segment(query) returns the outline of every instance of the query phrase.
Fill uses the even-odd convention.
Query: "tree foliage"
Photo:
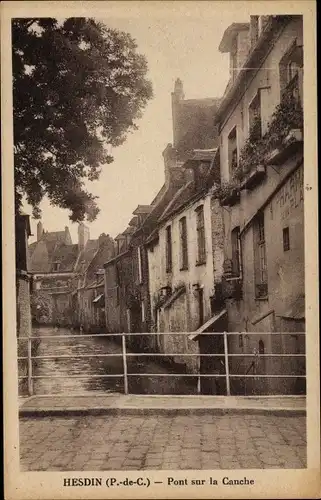
[[[147,65],[145,58],[137,52],[136,44],[129,34],[112,29],[95,20],[86,18],[69,18],[61,22],[51,18],[35,19],[15,19],[12,23],[12,34],[15,180],[16,210],[20,209],[24,196],[33,209],[33,216],[40,217],[39,205],[45,194],[52,205],[71,210],[70,220],[93,220],[99,211],[95,198],[85,187],[85,181],[98,179],[102,166],[113,161],[109,146],[118,146],[124,142],[128,133],[137,128],[136,122],[152,94],[151,83],[146,79]]]

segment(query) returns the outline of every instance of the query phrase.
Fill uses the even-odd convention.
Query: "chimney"
[[[78,246],[79,252],[83,250],[85,248],[86,244],[89,239],[89,228],[86,226],[81,222],[78,227]]]
[[[39,221],[37,225],[37,241],[39,241],[42,237],[44,230],[43,231],[43,226],[41,221]]]
[[[173,143],[174,147],[176,147],[180,137],[180,132],[179,128],[180,122],[180,113],[181,103],[184,99],[183,83],[181,79],[177,78],[175,82],[174,91],[171,95],[172,101],[172,113],[173,135]]]

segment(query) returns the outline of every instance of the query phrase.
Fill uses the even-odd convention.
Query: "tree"
[[[113,161],[109,146],[118,146],[124,142],[128,133],[138,128],[136,122],[152,94],[151,82],[146,79],[147,69],[146,59],[137,52],[137,45],[130,35],[110,28],[91,18],[69,18],[61,22],[51,18],[36,19],[13,19],[12,26],[14,140],[15,189],[16,211],[20,210],[24,197],[33,208],[33,216],[39,218],[41,213],[38,207],[45,194],[52,205],[71,210],[71,221],[93,220],[99,212],[95,197],[85,189],[85,180],[97,180],[103,166]]]

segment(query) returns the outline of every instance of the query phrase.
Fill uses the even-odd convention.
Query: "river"
[[[121,346],[115,341],[105,337],[93,336],[82,336],[77,332],[65,328],[39,327],[33,329],[33,336],[49,338],[34,340],[33,356],[52,356],[48,359],[33,359],[33,375],[40,378],[35,378],[33,384],[34,395],[62,394],[77,395],[77,394],[96,393],[124,392],[123,362],[121,354]],[[129,393],[136,394],[196,394],[197,377],[148,377],[130,376],[130,373],[149,373],[154,374],[173,373],[173,369],[158,362],[152,361],[148,356],[127,357],[128,373],[128,385]],[[20,393],[25,395],[27,388],[27,383],[20,384]],[[100,354],[114,354],[114,356],[104,357],[99,357]],[[104,377],[104,375],[120,375],[117,377]],[[81,357],[88,354],[92,357]],[[71,357],[58,357],[67,355]],[[67,337],[74,334],[73,338]]]

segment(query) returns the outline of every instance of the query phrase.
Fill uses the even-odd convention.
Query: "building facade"
[[[226,30],[220,45],[221,51],[230,53],[231,78],[216,117],[220,132],[221,200],[224,210],[224,264],[223,293],[228,313],[228,330],[240,334],[230,336],[230,352],[253,355],[234,359],[229,371],[236,374],[256,374],[258,378],[232,378],[232,391],[239,393],[295,393],[304,391],[303,378],[268,378],[269,374],[305,375],[304,357],[268,357],[271,353],[286,354],[305,354],[304,336],[298,334],[305,331],[304,282],[304,235],[303,84],[303,37],[302,16],[252,16],[249,25],[234,24]]]

